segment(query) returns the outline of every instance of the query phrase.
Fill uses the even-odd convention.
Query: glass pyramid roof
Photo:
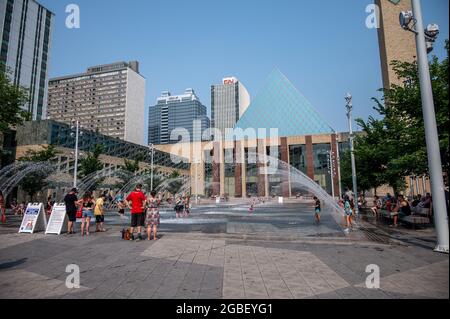
[[[269,76],[263,88],[250,105],[239,121],[235,124],[235,129],[243,129],[241,130],[253,129],[257,131],[260,128],[265,128],[268,135],[271,128],[277,128],[279,137],[310,135],[333,133],[335,131],[319,114],[313,106],[278,69],[274,69]]]

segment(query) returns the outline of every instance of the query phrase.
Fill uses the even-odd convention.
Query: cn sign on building
[[[235,84],[237,81],[237,79],[233,77],[229,77],[231,78],[225,78],[223,79],[223,83],[224,85],[228,85]]]

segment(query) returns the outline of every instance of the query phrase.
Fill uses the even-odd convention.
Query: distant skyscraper
[[[157,104],[149,108],[149,128],[148,137],[149,143],[158,144],[170,144],[177,143],[182,137],[176,136],[176,140],[170,140],[171,134],[176,134],[188,133],[188,141],[199,141],[203,132],[210,127],[210,121],[207,115],[206,107],[200,102],[193,89],[186,89],[185,94],[181,95],[171,96],[170,92],[166,91],[157,100]]]
[[[139,65],[137,61],[127,63],[123,61],[111,64],[89,67],[86,73],[61,77],[50,79],[49,86],[48,109],[48,117],[53,120],[66,123],[70,123],[78,119],[85,129],[92,130],[97,130],[102,134],[118,138],[134,143],[144,145],[145,133],[144,129],[145,99],[145,79],[139,72]]]
[[[29,103],[23,108],[31,113],[34,120],[44,118],[46,114],[47,95],[48,70],[50,58],[51,34],[54,17],[54,14],[35,1],[33,0],[0,0],[0,37],[2,40],[0,52],[0,64],[5,65],[11,73],[9,74],[14,84],[26,87],[29,91]]]
[[[250,97],[248,92],[242,83],[234,77],[224,78],[222,84],[218,85],[211,85],[211,127],[219,129],[224,136],[226,128],[233,128],[246,110],[250,103]]]

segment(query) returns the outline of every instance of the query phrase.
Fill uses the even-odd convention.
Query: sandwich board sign
[[[45,234],[54,234],[59,235],[63,232],[67,232],[67,226],[68,218],[66,212],[66,207],[64,203],[55,203],[52,209],[52,210],[47,226]]]
[[[29,233],[31,234],[35,232],[41,231],[45,231],[47,222],[46,221],[46,217],[44,212],[42,203],[29,203],[24,214],[22,222],[18,233]]]

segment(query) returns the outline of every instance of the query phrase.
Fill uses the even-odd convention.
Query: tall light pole
[[[331,186],[333,200],[335,197],[334,181],[335,169],[333,164],[334,158],[334,154],[332,150],[331,150],[327,152],[328,166],[328,173],[330,174],[331,178]]]
[[[196,200],[196,204],[198,204],[198,179],[199,181],[198,172],[198,164],[196,159],[194,156],[194,162],[193,160],[195,167],[195,186]]]
[[[72,131],[71,136],[75,136],[75,150],[74,154],[75,158],[74,169],[73,183],[73,187],[75,188],[77,187],[77,183],[78,163],[78,159],[79,153],[78,151],[79,137],[83,134],[82,130],[80,133],[80,125],[78,119],[71,128],[73,132]]]
[[[424,28],[420,0],[412,0],[412,12],[402,12],[400,15],[400,24],[406,30],[414,32],[416,40],[417,54],[417,60],[419,75],[421,95],[428,159],[428,163],[433,201],[434,217],[437,236],[437,243],[434,251],[448,253],[449,251],[449,235],[447,211],[446,207],[439,142],[437,128],[429,67],[427,54],[432,51],[432,44],[435,40],[439,32],[438,26],[434,24],[428,25],[426,31]],[[414,25],[410,27],[412,21]]]
[[[352,97],[350,93],[347,93],[346,97],[345,98],[346,102],[347,114],[349,129],[350,149],[351,155],[352,177],[353,188],[354,198],[354,202],[355,212],[357,215],[359,214],[357,202],[358,199],[357,184],[356,169],[354,151],[354,139],[352,127],[352,118],[351,114],[353,106],[352,103]]]
[[[153,143],[149,144],[151,159],[151,191],[153,191],[153,179],[154,163],[154,156],[155,148]]]
[[[340,170],[340,158],[339,145],[338,138],[336,138],[336,148],[337,152],[336,157],[337,165],[336,169],[337,173],[339,188],[339,195],[338,197],[340,198],[342,194],[342,190]],[[337,137],[337,134],[336,135]]]

